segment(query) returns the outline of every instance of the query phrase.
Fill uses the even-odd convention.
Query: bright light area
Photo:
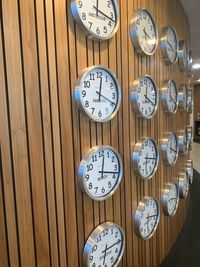
[[[197,82],[200,82],[200,79],[198,79]]]
[[[200,69],[200,64],[198,63],[194,64],[193,64],[192,68],[195,69]]]

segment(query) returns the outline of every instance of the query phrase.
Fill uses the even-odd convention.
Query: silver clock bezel
[[[165,186],[165,187],[163,191],[162,201],[163,205],[163,211],[166,216],[168,216],[172,217],[176,214],[179,204],[179,189],[177,184],[175,183],[167,183]],[[169,194],[172,188],[172,186],[175,186],[177,191],[177,197],[175,209],[174,209],[173,213],[170,214],[168,210],[168,204],[169,198]]]
[[[77,171],[79,184],[82,192],[86,194],[87,196],[96,201],[102,201],[107,199],[113,195],[117,190],[119,187],[122,180],[123,174],[123,164],[122,159],[119,153],[112,147],[107,145],[104,145],[100,146],[96,146],[90,149],[89,150],[83,158],[80,163]],[[92,194],[90,192],[87,187],[85,183],[84,176],[85,176],[88,158],[93,154],[97,153],[100,149],[101,151],[103,149],[107,149],[112,150],[112,151],[116,156],[118,159],[119,164],[120,168],[119,176],[114,188],[106,195],[102,197],[96,197]]]
[[[185,72],[188,70],[189,60],[189,49],[188,44],[185,40],[181,40],[180,42],[179,40],[179,45],[178,58],[178,62],[180,71]],[[185,59],[184,46],[186,46],[186,54],[187,58],[185,63]]]
[[[185,164],[184,165],[186,169],[187,173],[188,171],[189,182],[190,186],[193,182],[193,178],[194,174],[193,167],[193,160],[186,160]]]
[[[159,153],[158,146],[155,141],[154,139],[147,137],[148,138],[143,137],[145,138],[141,138],[134,146],[131,159],[132,159],[132,164],[135,175],[141,179],[146,180],[148,180],[152,178],[155,174],[158,168],[159,162]],[[138,164],[139,164],[139,154],[142,146],[145,141],[150,140],[151,140],[155,146],[157,153],[157,158],[155,167],[151,175],[147,177],[144,177],[140,172]]]
[[[179,95],[178,88],[174,80],[169,80],[171,79],[164,81],[162,86],[160,96],[161,94],[161,101],[163,110],[167,115],[171,115],[176,113],[178,109],[178,105]],[[173,83],[176,90],[176,107],[173,112],[170,112],[167,101],[168,101],[168,86],[171,82]]]
[[[179,94],[178,96],[179,104],[178,106],[180,111],[183,112],[187,112],[187,108],[188,94],[188,86],[185,84],[181,84],[179,87]],[[187,90],[185,90],[186,92],[186,101],[184,101],[184,87]]]
[[[135,212],[135,213],[133,217],[134,223],[134,228],[135,232],[138,236],[144,240],[148,240],[149,239],[153,236],[157,229],[160,219],[160,207],[159,203],[157,199],[153,197],[149,197],[145,196],[139,203]],[[140,232],[140,223],[141,217],[145,209],[145,203],[153,198],[157,206],[157,210],[158,212],[157,216],[157,220],[153,230],[149,236],[145,237],[142,236]]]
[[[187,140],[187,136],[186,129],[182,129],[184,130],[179,130],[178,133],[178,137],[179,151],[179,155],[183,156],[187,154],[188,150]]]
[[[158,31],[157,26],[153,17],[149,11],[145,8],[142,8],[135,10],[131,18],[130,23],[130,31],[129,29],[131,39],[134,47],[135,47],[137,53],[141,55],[142,56],[149,56],[153,55],[156,51],[158,46],[158,39],[159,39],[158,35]],[[155,31],[156,37],[156,41],[154,49],[151,53],[149,53],[143,50],[138,39],[138,32],[136,24],[137,22],[137,17],[140,12],[146,12],[151,19],[153,23]]]
[[[185,199],[187,198],[189,191],[189,179],[187,171],[186,170],[184,171],[179,173],[178,179],[178,183],[179,193],[180,198]],[[184,194],[184,177],[186,173],[187,177],[187,181],[186,194]]]
[[[107,122],[113,119],[117,113],[120,107],[121,103],[121,87],[116,76],[113,71],[104,66],[100,65],[95,65],[87,68],[82,71],[82,72],[79,76],[75,84],[74,89],[74,98],[77,105],[80,111],[81,111],[92,121],[98,122],[101,123]],[[82,98],[81,93],[81,84],[82,82],[89,73],[96,69],[101,69],[106,72],[109,73],[112,77],[118,92],[118,102],[114,111],[111,115],[111,116],[105,119],[94,119],[88,111],[83,107],[81,99]]]
[[[178,37],[177,33],[174,27],[170,26],[166,26],[168,27],[164,27],[161,34],[161,38],[160,45],[161,51],[163,58],[164,62],[169,65],[170,64],[176,64],[176,63],[178,59],[179,44]],[[173,31],[176,41],[176,47],[177,47],[175,60],[173,62],[169,59],[167,51],[167,37],[168,29],[171,29]]]
[[[120,232],[123,239],[122,241],[123,243],[121,249],[121,251],[117,260],[112,267],[117,267],[121,260],[123,256],[125,249],[125,235],[124,231],[121,226],[118,225],[113,222],[107,221],[97,226],[92,232],[89,236],[84,246],[83,253],[83,263],[84,267],[88,267],[88,257],[91,252],[94,245],[94,242],[97,237],[106,229],[113,227],[117,228]]]
[[[159,92],[158,87],[157,87],[155,82],[151,76],[146,74],[146,75],[141,76],[135,80],[134,81],[132,85],[131,94],[131,101],[132,107],[137,117],[145,119],[149,119],[153,118],[157,111],[159,103]],[[140,81],[145,78],[150,80],[152,83],[154,87],[156,94],[156,102],[154,111],[150,116],[146,117],[140,110],[138,106],[138,94],[137,90],[140,84]]]
[[[70,0],[71,4],[70,2],[71,12],[73,17],[76,22],[77,23],[84,34],[86,36],[90,39],[94,40],[95,41],[105,41],[111,39],[117,32],[119,27],[120,19],[120,13],[118,4],[117,0],[112,0],[112,1],[114,5],[116,20],[115,28],[114,29],[112,33],[107,37],[103,37],[96,34],[88,29],[83,23],[81,18],[80,17],[77,6],[77,0]]]
[[[161,152],[163,160],[163,161],[166,165],[171,166],[175,165],[176,161],[177,162],[179,150],[178,138],[175,132],[168,132],[164,133],[164,138],[162,140],[161,148]],[[170,165],[167,155],[168,147],[168,143],[169,137],[172,135],[174,135],[176,140],[177,147],[176,156],[174,162],[171,164]]]

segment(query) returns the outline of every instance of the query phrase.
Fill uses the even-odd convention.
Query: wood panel
[[[187,81],[187,76],[179,71],[178,65],[172,66],[164,65],[160,49],[151,57],[141,57],[136,54],[129,36],[129,21],[134,10],[141,7],[147,7],[154,16],[160,34],[164,26],[173,25],[177,30],[179,38],[190,41],[189,26],[186,15],[179,1],[171,0],[118,0],[120,11],[120,28],[113,39],[103,42],[95,42],[86,38],[74,21],[70,9],[70,1],[62,0],[1,0],[0,5],[0,117],[1,121],[0,134],[1,155],[0,190],[0,266],[23,267],[31,266],[52,267],[60,266],[67,267],[82,267],[82,252],[84,243],[94,228],[104,221],[111,220],[122,226],[126,234],[126,249],[120,267],[158,267],[172,246],[181,230],[187,214],[189,199],[181,202],[176,216],[172,218],[165,217],[161,209],[160,224],[152,240],[144,241],[138,238],[133,229],[133,215],[140,200],[147,195],[157,197],[161,203],[162,191],[166,182],[175,181],[178,173],[182,168],[185,157],[180,157],[176,165],[171,168],[165,166],[161,160],[155,177],[147,182],[137,179],[131,167],[131,152],[138,139],[144,136],[150,136],[156,139],[159,144],[164,132],[182,129],[189,123],[189,116],[178,111],[176,115],[168,117],[164,114],[160,102],[157,114],[149,121],[138,119],[132,110],[130,99],[131,83],[140,75],[149,74],[153,76],[160,89],[165,79],[172,78],[179,84]],[[122,100],[121,107],[117,115],[112,121],[102,124],[89,121],[77,108],[73,98],[73,92],[75,81],[83,69],[96,64],[105,65],[116,73],[122,89]],[[111,198],[99,203],[90,199],[80,191],[77,176],[77,167],[84,154],[93,146],[102,144],[111,145],[117,149],[123,158],[124,168],[123,180],[118,191]]]

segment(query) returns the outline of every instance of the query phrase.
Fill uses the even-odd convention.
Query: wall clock
[[[106,40],[111,38],[117,31],[119,26],[119,22],[120,18],[118,5],[116,0],[95,0],[97,1],[91,0],[71,0],[71,8],[72,14],[75,20],[87,36],[93,39],[102,40]]]
[[[138,53],[142,55],[147,55],[149,56],[154,54],[156,50],[158,43],[158,34],[157,27],[152,16],[148,10],[143,8],[144,9],[139,9],[135,11],[131,19],[130,24],[130,35],[134,46],[137,52]]]
[[[163,110],[166,114],[171,115],[171,114],[175,114],[178,108],[178,89],[176,85],[175,81],[171,80],[167,80],[165,81],[164,81],[162,86],[161,93],[161,99]]]
[[[183,72],[186,72],[188,68],[189,60],[189,50],[187,42],[183,40],[182,39],[179,43],[179,44],[178,61],[180,70]]]
[[[82,191],[88,195],[92,199],[100,201],[106,199],[115,193],[119,186],[122,178],[123,172],[123,167],[121,157],[115,149],[109,146],[100,146],[98,147],[94,147],[90,149],[84,158],[81,162],[78,169],[78,173],[79,181]]]
[[[163,207],[163,211],[166,216],[173,216],[175,215],[178,208],[179,200],[179,192],[177,184],[173,183],[167,183],[164,190],[162,199]]]
[[[186,129],[187,133],[187,137],[188,149],[191,150],[192,150],[193,136],[193,127],[189,125],[189,127],[188,125]]]
[[[168,64],[174,64],[177,62],[178,56],[178,52],[179,46],[178,37],[176,31],[173,27],[169,26],[171,27],[165,27],[162,32],[161,37],[161,41],[160,45],[163,58],[165,63]]]
[[[187,171],[189,178],[189,183],[192,184],[193,182],[193,161],[191,160],[186,160],[185,165],[185,167]]]
[[[168,132],[164,134],[164,139],[163,137],[161,148],[162,156],[163,160],[166,165],[171,165],[171,166],[175,164],[177,160],[178,156],[178,151],[179,147],[178,143],[178,139],[175,133],[171,132]]]
[[[76,103],[81,111],[82,111],[92,120],[99,122],[105,122],[111,120],[116,114],[120,106],[121,100],[121,89],[119,84],[113,72],[110,70],[102,66],[95,66],[85,69],[78,79],[75,86],[74,95]]]
[[[179,191],[179,196],[182,198],[186,198],[188,194],[189,190],[189,178],[187,170],[182,172],[179,175],[178,181]]]
[[[125,235],[123,229],[119,226],[112,222],[105,222],[97,227],[91,234],[88,239],[84,247],[83,254],[83,261],[84,267],[104,266],[111,267],[117,267],[121,260],[124,252],[125,244]]]
[[[152,118],[155,114],[157,110],[159,101],[159,95],[157,87],[154,81],[151,76],[147,75],[144,75],[139,78],[133,82],[133,83],[131,91],[131,101],[133,109],[137,116],[141,118],[148,119]]]
[[[132,163],[133,169],[136,175],[140,178],[147,180],[153,177],[157,169],[159,161],[159,153],[158,148],[155,141],[153,139],[149,138],[143,138],[139,140],[139,142],[135,144],[132,155]]]
[[[134,217],[134,226],[136,234],[140,237],[145,240],[150,239],[154,234],[157,228],[160,218],[160,210],[158,201],[154,198],[152,197],[145,197],[139,204],[136,210]]]
[[[186,129],[182,130],[179,130],[178,135],[179,152],[179,155],[183,155],[182,156],[187,154],[188,150],[187,134]]]
[[[187,110],[188,93],[188,88],[186,84],[182,84],[181,86],[180,84],[179,91],[179,110],[182,112],[186,112]]]

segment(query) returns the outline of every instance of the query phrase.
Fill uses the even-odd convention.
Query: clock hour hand
[[[156,160],[156,158],[146,157],[145,158],[146,160],[150,159],[151,160]]]
[[[145,28],[144,27],[143,31],[145,35],[145,39],[147,36],[149,40],[150,39],[151,41],[151,38],[148,33],[147,33]]]
[[[170,149],[171,150],[176,153],[178,151],[174,150],[171,146]]]
[[[168,40],[167,42],[168,44],[171,48],[174,53],[176,53],[172,45]]]
[[[115,23],[115,20],[114,20],[110,17],[105,14],[105,13],[98,9],[98,12],[102,14],[102,15],[106,17],[110,20]],[[97,10],[97,7],[93,6],[94,9]]]
[[[170,98],[176,105],[176,102],[172,96],[170,94]]]
[[[114,174],[119,174],[119,172],[109,171],[99,171],[99,173],[103,173]]]
[[[146,219],[157,217],[157,214],[153,215],[151,215],[146,217]]]
[[[97,91],[96,92],[96,93],[104,98],[108,101],[113,105],[115,106],[116,104],[112,101]]]

